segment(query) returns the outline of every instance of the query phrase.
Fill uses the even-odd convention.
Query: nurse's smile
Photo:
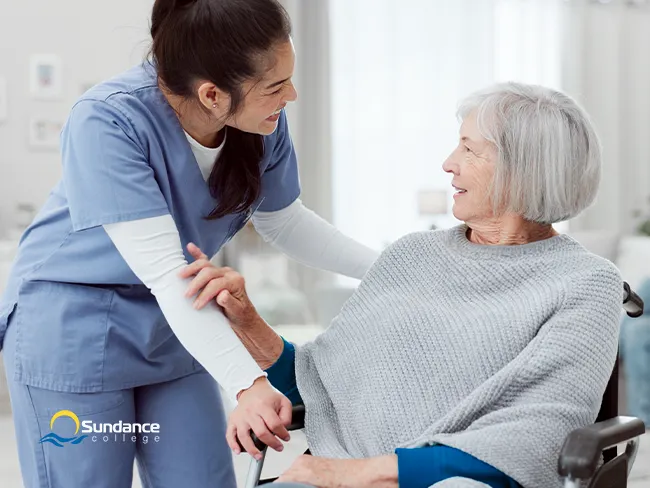
[[[277,122],[280,116],[282,109],[284,109],[284,106],[283,106],[266,119],[268,121],[273,122]]]

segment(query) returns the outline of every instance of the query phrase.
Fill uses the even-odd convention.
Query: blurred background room
[[[562,89],[577,99],[592,116],[604,148],[603,178],[597,202],[576,219],[556,225],[593,251],[617,264],[625,280],[650,301],[650,0],[283,0],[293,20],[297,61],[294,81],[300,97],[286,109],[300,167],[303,203],[349,235],[378,251],[408,232],[453,226],[451,177],[442,171],[441,165],[457,143],[459,123],[455,115],[457,102],[471,92],[497,81],[521,81]],[[153,0],[114,0],[109,3],[84,0],[32,0],[28,2],[3,2],[0,8],[0,292],[4,284],[20,236],[61,175],[58,135],[72,105],[88,88],[144,60],[149,46],[148,26]],[[262,241],[249,224],[213,259],[244,274],[252,300],[267,321],[298,342],[310,339],[332,319],[358,283],[293,263]],[[621,389],[621,408],[643,418],[650,426],[650,317],[623,321],[627,389]],[[0,421],[0,462],[0,487],[20,487],[10,420]],[[650,447],[647,440],[633,476],[633,487],[650,486]],[[10,413],[3,372],[0,376],[0,413]]]

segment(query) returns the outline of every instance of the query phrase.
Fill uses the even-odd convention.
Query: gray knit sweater
[[[385,250],[327,330],[314,341],[296,349],[296,374],[299,391],[306,405],[306,434],[313,455],[341,458],[360,458],[392,453],[396,447],[417,447],[438,443],[458,448],[503,471],[527,488],[544,488],[562,486],[557,471],[558,454],[568,432],[594,422],[616,357],[619,320],[623,293],[621,275],[612,263],[588,252],[572,238],[563,235],[525,245],[509,246],[474,245],[466,237],[467,226],[462,225],[449,230],[414,233],[399,240]]]

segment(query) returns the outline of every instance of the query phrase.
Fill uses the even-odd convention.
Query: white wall
[[[0,77],[6,77],[8,88],[8,117],[6,122],[0,124],[0,235],[4,234],[15,219],[15,207],[20,201],[40,207],[60,175],[60,158],[57,150],[33,150],[28,144],[29,120],[35,116],[65,118],[72,104],[81,94],[82,86],[100,81],[120,72],[141,61],[149,45],[148,27],[152,0],[114,0],[107,2],[76,0],[33,0],[22,2],[3,1],[0,5]],[[29,88],[29,59],[32,54],[56,54],[62,58],[63,96],[60,101],[32,100]]]

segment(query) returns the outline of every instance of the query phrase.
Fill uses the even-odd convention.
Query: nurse
[[[233,332],[216,303],[202,307],[181,274],[191,260],[190,241],[213,255],[251,219],[259,234],[289,256],[305,264],[361,279],[376,257],[376,253],[346,237],[301,204],[297,162],[283,108],[297,97],[292,81],[294,56],[288,16],[276,0],[155,0],[151,23],[151,60],[93,88],[74,105],[62,134],[62,178],[22,239],[5,295],[0,303],[0,335],[12,404],[20,462],[26,488],[126,488],[132,485],[133,462],[136,458],[144,487],[236,487],[231,455],[225,440],[225,418],[217,382],[237,405],[238,422],[248,426],[269,444],[280,451],[290,417],[290,402],[269,384],[264,374]]]

